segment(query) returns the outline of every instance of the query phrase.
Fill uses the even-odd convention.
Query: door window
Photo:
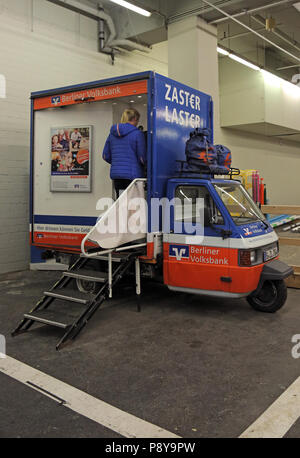
[[[184,222],[196,224],[197,223],[203,223],[201,220],[201,209],[203,208],[204,226],[208,226],[212,223],[218,225],[224,225],[224,220],[218,208],[215,204],[208,190],[205,186],[188,186],[184,185],[176,187],[175,196],[175,222]]]

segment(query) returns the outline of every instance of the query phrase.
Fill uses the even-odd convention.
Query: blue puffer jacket
[[[146,143],[144,135],[138,128],[129,123],[121,123],[112,126],[110,133],[106,141],[102,156],[105,161],[111,164],[110,175],[111,179],[125,179],[132,180],[136,178],[144,177],[144,173],[143,166],[146,162]]]

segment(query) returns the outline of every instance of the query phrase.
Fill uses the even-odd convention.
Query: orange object
[[[85,149],[81,149],[83,150],[79,150],[76,157],[78,164],[83,164],[89,160],[89,150]]]
[[[138,81],[108,86],[85,90],[79,90],[75,92],[68,92],[52,96],[40,97],[34,100],[34,110],[39,110],[48,108],[52,108],[76,104],[85,102],[89,102],[89,103],[97,101],[127,96],[147,93],[147,80],[141,80],[143,81]]]
[[[179,262],[174,258],[169,256],[169,244],[165,242],[163,247],[164,253],[164,261],[163,265],[164,271],[164,283],[170,286],[195,289],[239,293],[248,293],[256,289],[259,282],[264,263],[249,267],[240,267],[238,263],[238,249],[223,248],[196,246],[190,245],[190,249],[194,248],[194,251],[201,250],[211,250],[219,253],[216,255],[203,255],[204,261],[201,260],[201,255],[196,255],[194,260],[192,256],[188,259],[183,259]],[[228,264],[208,263],[206,257],[211,257],[215,260],[225,258],[228,260]],[[230,271],[231,282],[226,283],[222,282],[221,277],[227,276]]]

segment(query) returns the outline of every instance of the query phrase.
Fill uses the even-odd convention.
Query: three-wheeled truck
[[[33,262],[46,263],[51,258],[70,262],[61,277],[23,318],[13,335],[26,331],[36,322],[61,328],[65,331],[56,349],[70,339],[74,339],[104,301],[112,295],[114,288],[126,274],[135,279],[137,296],[141,294],[141,278],[146,277],[159,280],[171,290],[223,298],[246,298],[254,309],[265,312],[275,312],[286,302],[287,293],[284,278],[292,274],[292,269],[279,260],[278,239],[270,224],[231,170],[224,176],[199,170],[190,172],[184,168],[186,141],[194,128],[208,128],[213,143],[213,104],[211,96],[151,71],[31,94],[31,151],[30,236]],[[147,178],[135,180],[109,209],[99,211],[99,199],[113,196],[108,166],[102,159],[101,153],[112,123],[119,122],[122,111],[129,106],[134,106],[141,114],[141,122],[147,141]],[[145,196],[147,204],[146,227],[134,235],[116,233],[111,238],[97,229],[114,209],[124,207],[127,196]],[[159,211],[154,222],[152,201],[164,201],[176,203],[165,211]],[[196,202],[203,202],[200,220]],[[186,214],[181,211],[186,202],[188,209]],[[164,223],[168,212],[168,224]],[[195,230],[191,233],[189,223]]]

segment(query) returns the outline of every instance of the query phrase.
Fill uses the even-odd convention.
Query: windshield
[[[265,219],[264,215],[256,205],[250,196],[241,184],[237,183],[222,183],[220,184],[214,184],[215,188],[235,223],[239,225],[245,224],[256,221]]]

